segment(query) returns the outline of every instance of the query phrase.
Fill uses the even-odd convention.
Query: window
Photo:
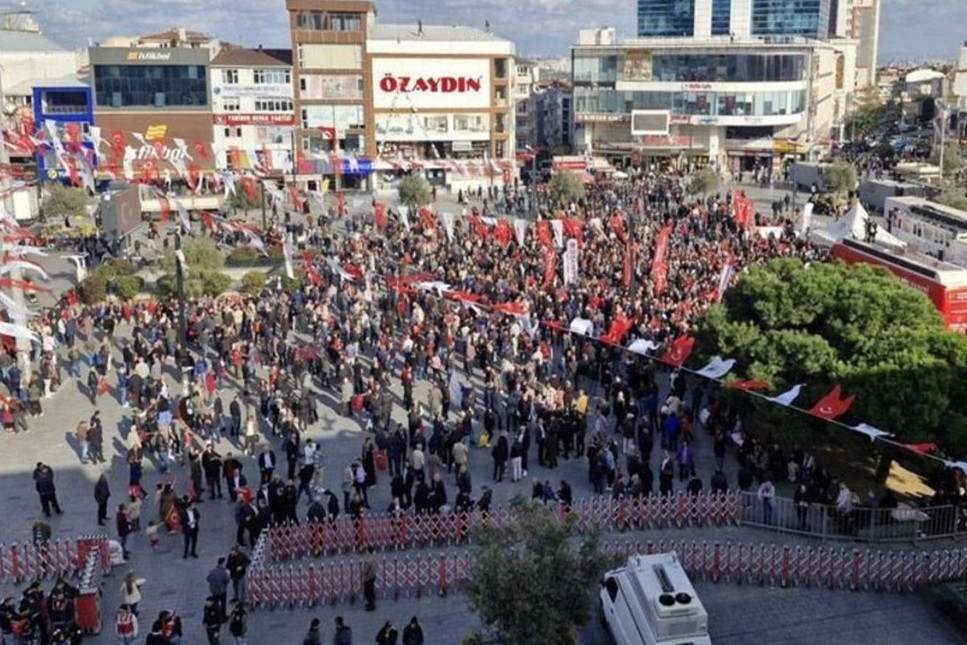
[[[158,108],[167,107],[208,106],[209,92],[204,65],[151,65],[111,66],[95,65],[93,70],[96,106]]]
[[[227,138],[241,138],[242,134],[242,130],[241,127],[225,127],[224,130],[224,136]]]
[[[256,99],[254,104],[256,112],[293,112],[293,102],[288,99]]]
[[[660,37],[693,36],[694,32],[695,0],[637,0],[638,37]]]
[[[291,81],[291,72],[287,69],[254,69],[254,84],[289,84]]]
[[[222,72],[222,84],[238,84],[239,80],[239,75],[238,70],[234,69],[223,69]]]
[[[362,14],[356,13],[329,13],[322,11],[301,11],[297,16],[297,26],[298,30],[319,31],[358,32],[362,30]]]
[[[222,108],[224,112],[239,112],[241,107],[239,98],[222,98]]]

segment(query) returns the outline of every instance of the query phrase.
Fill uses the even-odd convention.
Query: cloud
[[[176,26],[207,32],[224,40],[251,46],[289,47],[288,24],[284,0],[100,0],[71,0],[64,2],[38,3],[36,10],[43,29],[48,36],[67,47],[85,47],[88,37],[96,41],[119,35],[144,35]],[[565,56],[579,29],[609,25],[616,27],[620,36],[632,37],[636,29],[634,0],[377,0],[380,21],[413,23],[422,19],[425,24],[460,24],[482,28],[487,20],[495,33],[515,42],[517,52],[522,55],[547,54]],[[967,23],[967,3],[960,0],[937,0],[924,12],[924,0],[880,0],[883,4],[880,45],[880,60],[933,57],[956,58],[964,34],[959,28]]]

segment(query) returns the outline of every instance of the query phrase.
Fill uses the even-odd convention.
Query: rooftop
[[[450,26],[440,25],[422,25],[422,34],[420,25],[384,24],[376,24],[369,33],[368,38],[372,40],[416,40],[445,42],[450,41],[504,41],[506,40],[488,31],[471,27],[454,25]]]
[[[32,94],[34,87],[56,88],[79,87],[88,87],[90,84],[74,75],[52,78],[29,79],[8,87],[4,87],[5,93],[15,96],[28,96]]]
[[[161,41],[163,42],[175,40],[200,41],[209,41],[214,39],[211,36],[202,32],[187,30],[183,28],[174,27],[165,31],[151,35],[141,36],[138,40],[143,41]]]
[[[249,67],[277,67],[284,66],[289,68],[292,64],[292,49],[236,49],[224,49],[210,62],[211,66]]]
[[[37,32],[13,30],[2,30],[0,33],[0,52],[60,52],[67,51],[66,49]]]

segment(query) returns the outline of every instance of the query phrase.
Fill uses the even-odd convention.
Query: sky
[[[222,39],[248,46],[290,47],[284,0],[58,0],[42,3],[37,0],[23,0],[35,12],[45,34],[66,47],[77,48],[106,37],[146,35],[177,26],[207,32]],[[460,24],[483,27],[488,19],[494,32],[515,42],[518,55],[566,56],[581,27],[615,26],[620,36],[632,37],[635,30],[635,0],[377,0],[380,21],[414,23],[421,18],[425,24]],[[967,0],[883,0],[879,60],[956,59],[962,41],[967,39]],[[0,0],[0,8],[17,6],[19,0]]]

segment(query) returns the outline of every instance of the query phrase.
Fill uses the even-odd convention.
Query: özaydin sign
[[[372,69],[374,104],[375,109],[400,109],[488,108],[491,103],[490,60],[486,58],[476,59],[455,59],[419,58],[413,59],[373,58]]]

